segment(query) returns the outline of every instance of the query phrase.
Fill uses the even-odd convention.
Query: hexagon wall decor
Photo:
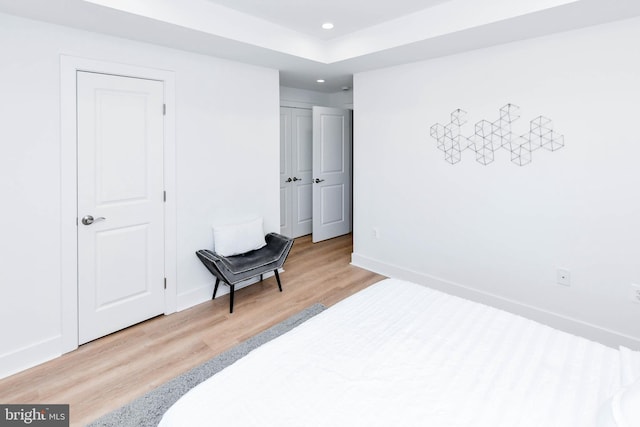
[[[494,161],[496,152],[503,149],[510,153],[510,160],[521,167],[532,162],[533,152],[541,148],[552,152],[564,147],[564,136],[554,131],[552,120],[543,116],[539,116],[530,121],[528,132],[518,136],[513,134],[512,124],[520,118],[519,107],[513,104],[508,104],[499,109],[499,117],[496,121],[480,120],[474,124],[474,133],[468,137],[462,136],[461,129],[468,121],[466,111],[459,109],[454,110],[450,116],[450,122],[445,125],[436,122],[430,129],[430,134],[437,142],[437,148],[444,153],[445,160],[451,164],[456,164],[462,160],[462,152],[466,150],[474,151],[477,162],[487,165]]]

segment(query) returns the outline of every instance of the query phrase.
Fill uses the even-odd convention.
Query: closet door
[[[281,233],[294,238],[310,234],[312,230],[312,193],[313,189],[311,177],[312,173],[312,115],[311,110],[294,108],[281,107],[281,159],[280,174],[281,196]]]
[[[352,232],[352,219],[351,208],[352,202],[351,189],[352,148],[351,133],[351,113],[347,110],[323,107],[313,107],[313,177],[314,181],[313,192],[313,243],[346,234]]]
[[[293,109],[292,114],[292,151],[293,195],[292,199],[293,225],[293,237],[297,237],[305,235],[311,234],[312,230],[312,216],[313,212],[312,205],[312,193],[313,189],[312,182],[312,127],[312,114],[311,110],[301,109]]]
[[[291,109],[287,108],[281,108],[280,111],[280,233],[289,237],[293,237],[292,212],[292,197],[293,187],[291,184],[293,175],[291,169]]]

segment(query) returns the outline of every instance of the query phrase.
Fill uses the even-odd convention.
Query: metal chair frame
[[[216,296],[218,288],[221,282],[230,287],[230,313],[233,313],[235,285],[258,276],[263,280],[263,275],[270,271],[274,272],[280,293],[283,290],[278,270],[282,267],[287,258],[293,244],[293,239],[276,233],[270,233],[265,236],[266,245],[262,248],[242,254],[228,257],[222,256],[208,249],[203,249],[195,252],[198,257],[205,266],[216,278],[212,299]]]

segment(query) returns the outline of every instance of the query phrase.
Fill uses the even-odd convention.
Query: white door
[[[313,189],[312,182],[312,114],[311,110],[305,109],[293,109],[292,128],[292,158],[293,188],[293,237],[297,237],[305,235],[311,234],[312,230],[312,193]]]
[[[349,110],[323,107],[313,107],[313,243],[349,233],[352,227],[351,205],[352,201],[351,192],[351,154],[352,150],[351,137],[351,115]]]
[[[291,145],[291,111],[287,108],[281,108],[280,111],[280,233],[289,237],[293,237],[293,224],[292,220],[293,212],[292,196],[293,190],[292,182]]]
[[[79,343],[84,343],[163,313],[164,309],[164,241],[163,172],[163,82],[157,81],[85,72],[77,72],[78,249],[78,293]]]
[[[281,107],[281,170],[280,174],[281,196],[281,233],[294,238],[310,234],[312,230],[312,117],[311,110],[294,108]]]

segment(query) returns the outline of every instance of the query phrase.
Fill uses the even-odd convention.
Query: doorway
[[[280,122],[280,190],[281,234],[295,238],[311,233],[314,243],[349,233],[352,229],[352,172],[352,121],[351,110],[323,107],[303,108],[281,107]]]

